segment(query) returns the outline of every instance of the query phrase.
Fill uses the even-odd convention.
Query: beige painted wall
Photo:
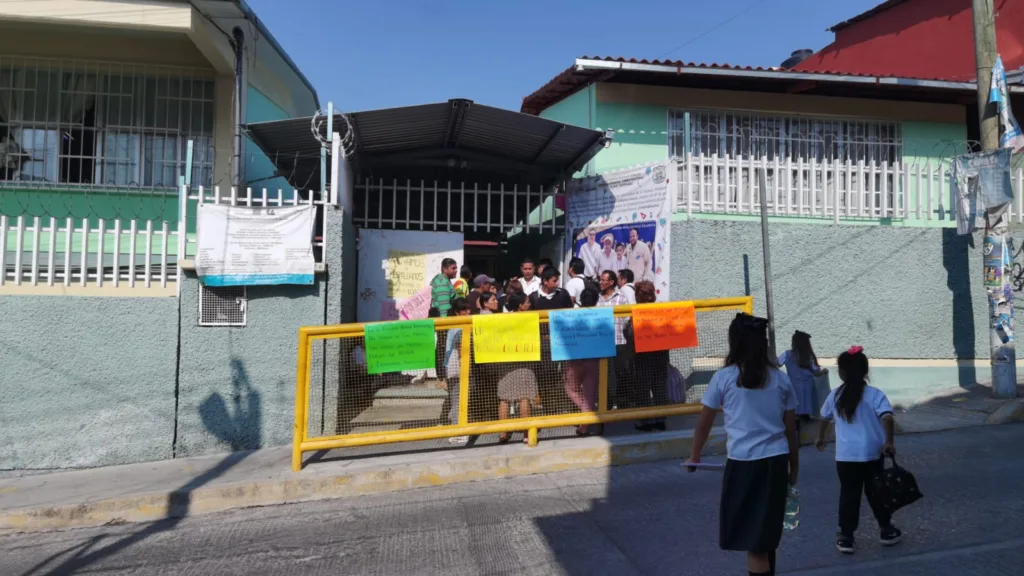
[[[7,55],[29,56],[110,62],[138,63],[196,68],[210,70],[211,66],[209,62],[185,34],[158,33],[133,33],[104,29],[8,22],[0,23],[0,56]]]
[[[26,20],[111,27],[123,27],[133,29],[155,29],[188,31],[192,22],[192,8],[188,3],[152,0],[135,0],[128,2],[121,0],[16,0],[0,2],[0,19]]]
[[[698,108],[722,110],[755,111],[791,115],[808,115],[918,122],[963,123],[965,107],[956,105],[874,100],[794,94],[782,94],[721,90],[714,90],[605,83],[597,84],[597,102],[660,106],[691,109]]]

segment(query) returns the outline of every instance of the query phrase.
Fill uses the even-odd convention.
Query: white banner
[[[314,260],[312,240],[315,217],[315,206],[310,205],[275,207],[247,207],[200,203],[197,210],[197,226],[198,246],[196,258],[196,269],[201,282],[208,286],[268,285],[287,284],[312,285],[314,277]]]
[[[583,259],[586,266],[585,275],[596,277],[605,270],[619,271],[627,268],[633,271],[635,283],[646,279],[654,283],[660,302],[669,300],[670,243],[671,215],[673,203],[669,194],[668,179],[669,163],[658,163],[571,181],[567,191],[567,229],[570,255]]]

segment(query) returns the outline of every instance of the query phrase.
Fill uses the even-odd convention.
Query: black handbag
[[[913,474],[904,468],[898,466],[894,457],[889,457],[892,461],[892,467],[885,468],[883,462],[883,468],[875,473],[872,484],[872,499],[879,505],[884,507],[890,514],[921,499],[923,495]]]

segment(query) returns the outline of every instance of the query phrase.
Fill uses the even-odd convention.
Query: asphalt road
[[[0,537],[0,575],[72,574],[159,575],[451,575],[707,575],[746,574],[744,556],[717,550],[717,505],[720,478],[716,472],[684,473],[678,461],[572,472],[475,483],[352,499],[245,510],[173,521]],[[926,498],[895,516],[906,536],[898,547],[883,549],[877,542],[877,530],[864,504],[858,554],[845,558],[834,550],[836,483],[832,454],[803,451],[801,526],[785,535],[779,554],[779,573],[806,575],[1024,575],[1024,425],[1011,425],[898,437],[899,462],[916,474]]]

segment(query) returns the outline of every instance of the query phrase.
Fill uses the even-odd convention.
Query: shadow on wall
[[[951,317],[954,354],[958,362],[958,371],[959,385],[963,388],[975,386],[977,375],[973,360],[979,355],[975,349],[976,331],[970,281],[972,274],[968,250],[973,247],[973,236],[958,236],[956,229],[947,228],[942,232],[943,265],[947,274],[947,286],[951,292],[952,304],[952,313]]]
[[[37,574],[58,575],[84,570],[100,561],[118,555],[128,548],[158,534],[174,530],[191,511],[191,493],[214,480],[245,459],[253,452],[246,451],[257,448],[261,445],[261,408],[260,395],[252,387],[242,361],[232,359],[232,410],[228,410],[226,401],[216,392],[201,404],[200,411],[204,426],[221,441],[230,445],[235,452],[227,455],[214,465],[168,494],[166,517],[125,535],[115,528],[97,534],[84,543],[78,544],[48,558],[28,571],[22,576],[32,576]]]
[[[259,392],[253,388],[243,362],[236,358],[231,360],[232,380],[231,411],[227,409],[227,404],[222,396],[215,392],[202,402],[199,408],[201,419],[205,428],[221,442],[229,446],[234,451],[259,449],[262,445],[261,399]]]

